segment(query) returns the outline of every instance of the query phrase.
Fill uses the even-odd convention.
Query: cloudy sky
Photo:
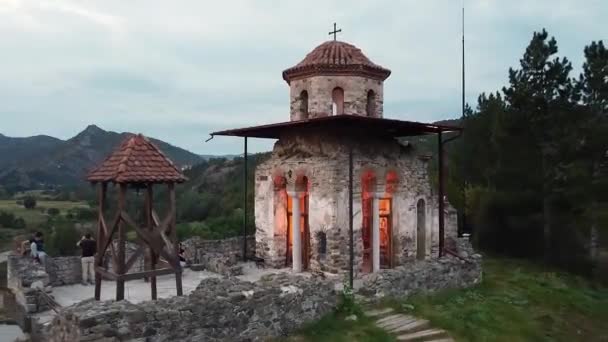
[[[373,61],[392,70],[392,75],[385,83],[385,117],[421,121],[430,121],[458,117],[460,110],[460,21],[462,1],[455,0],[409,1],[336,1],[322,0],[292,1],[276,0],[240,1],[60,0],[23,1],[19,0],[0,0],[0,133],[10,136],[50,135],[66,139],[93,123],[107,130],[141,132],[202,154],[239,153],[243,142],[236,138],[216,138],[207,144],[203,142],[210,131],[289,120],[288,86],[281,78],[281,70],[294,65],[316,46],[326,40],[334,20],[343,31],[338,38],[355,44]],[[465,0],[467,52],[467,101],[474,105],[479,92],[497,90],[507,82],[507,68],[516,65],[534,31],[546,28],[558,41],[561,54],[571,59],[578,74],[582,61],[582,48],[593,40],[608,40],[608,1],[596,0],[495,1],[487,0]],[[270,149],[271,143],[256,140],[252,144],[255,151]]]

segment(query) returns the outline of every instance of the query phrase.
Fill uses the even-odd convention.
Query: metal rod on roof
[[[444,254],[444,171],[443,150],[442,131],[440,130],[437,135],[438,139],[438,176],[439,180],[438,199],[438,207],[439,239],[439,257],[442,257]]]

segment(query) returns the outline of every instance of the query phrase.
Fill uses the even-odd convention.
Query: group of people
[[[81,250],[82,283],[84,285],[94,284],[94,263],[96,251],[96,242],[92,237],[90,233],[86,233],[77,243],[77,245]],[[29,244],[29,253],[34,260],[46,267],[47,252],[45,251],[43,233],[41,232],[36,232],[31,239],[24,242],[24,244]],[[27,248],[22,248],[24,252],[27,251]]]
[[[92,237],[90,233],[86,233],[76,244],[81,250],[82,283],[85,286],[94,284],[94,272],[95,257],[97,250],[96,242]],[[43,232],[36,232],[32,238],[24,243],[29,243],[30,255],[38,262],[46,267],[46,261],[47,255],[44,248]],[[185,267],[187,263],[185,255],[185,251],[181,243],[179,245],[179,256],[180,266]]]

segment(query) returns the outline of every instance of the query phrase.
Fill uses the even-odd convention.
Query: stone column
[[[301,218],[300,207],[300,199],[305,193],[294,191],[289,191],[288,194],[292,199],[292,222],[291,226],[292,230],[292,268],[294,272],[302,272],[302,260],[301,231],[300,222]]]
[[[372,214],[372,272],[378,272],[380,269],[380,246],[379,217],[379,201],[383,194],[384,193],[374,193],[373,197]]]

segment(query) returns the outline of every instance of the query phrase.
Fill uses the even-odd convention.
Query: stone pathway
[[[375,325],[383,329],[396,336],[398,341],[417,341],[440,342],[453,342],[454,340],[444,330],[432,328],[427,320],[419,319],[409,315],[397,313],[391,308],[385,308],[381,309],[371,309],[364,311],[365,315],[376,320]]]

